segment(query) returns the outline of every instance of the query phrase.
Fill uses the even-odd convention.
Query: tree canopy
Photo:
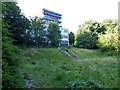
[[[49,41],[50,41],[53,46],[59,46],[57,45],[61,42],[60,38],[61,40],[61,31],[58,29],[60,29],[57,23],[55,22],[50,22],[47,30],[48,32],[47,36]]]
[[[92,46],[95,46],[94,49],[95,47],[100,49],[100,50],[104,52],[104,51],[117,52],[120,50],[119,36],[117,35],[119,35],[118,32],[118,24],[117,20],[107,19],[105,20],[102,21],[104,22],[99,23],[95,21],[92,20],[84,22],[82,25],[79,25],[79,28],[75,37],[75,44],[77,47],[92,48],[94,47]],[[113,54],[112,52],[111,55]]]
[[[39,45],[40,43],[45,41],[46,32],[45,29],[46,28],[44,18],[40,18],[36,16],[33,18],[31,18],[31,28],[30,32],[31,40],[34,41],[36,45]]]
[[[75,37],[75,46],[76,44],[78,48],[78,46],[80,47],[89,48],[97,48],[96,43],[97,45],[97,38],[98,40],[97,36],[99,33],[103,33],[104,34],[106,30],[106,28],[104,27],[105,26],[93,20],[89,20],[91,21],[86,21],[81,25],[79,25],[79,28]],[[78,45],[80,44],[82,44],[82,45]],[[81,43],[80,42],[81,40]]]
[[[7,3],[3,3],[2,6],[3,10],[2,8],[2,64],[4,67],[2,69],[2,87],[5,88],[11,88],[24,87],[25,84],[23,82],[17,71],[15,69],[18,63],[19,59],[18,57],[17,59],[17,54],[19,54],[19,48],[17,46],[13,45],[13,42],[18,42],[16,43],[17,45],[19,41],[19,45],[21,41],[20,41],[22,37],[22,35],[24,31],[23,27],[24,27],[24,25],[20,27],[19,24],[21,23],[22,25],[24,21],[19,20],[21,15],[20,16],[20,11],[18,5],[17,7],[15,2],[9,3],[8,1]],[[23,30],[23,31],[19,31],[21,30],[23,29]],[[20,35],[17,34],[20,33]],[[15,41],[16,40],[18,41]],[[17,78],[18,77],[20,78]]]
[[[11,38],[15,39],[14,44],[23,44],[26,40],[25,36],[26,38],[26,30],[29,30],[30,25],[30,21],[22,14],[20,9],[17,5],[17,2],[6,2],[8,3],[3,3],[2,12],[4,15],[3,20],[8,23],[9,26],[8,29],[9,32],[13,34],[10,35]]]
[[[118,31],[118,24],[117,20],[105,19],[107,20],[105,20],[102,22],[103,24],[107,29],[108,30],[104,33],[106,34],[101,34],[99,35],[98,44],[97,44],[100,48],[102,51],[112,51],[110,52],[114,51],[118,52],[120,48],[119,38],[118,34],[119,36]]]

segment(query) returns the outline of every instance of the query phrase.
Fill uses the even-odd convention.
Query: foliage
[[[74,88],[78,87],[79,88],[83,87],[87,88],[95,87],[99,88],[99,84],[102,88],[110,87],[114,88],[118,87],[118,67],[116,57],[109,57],[104,55],[96,50],[81,49],[73,48],[67,48],[66,51],[70,49],[74,52],[80,56],[80,59],[74,59],[74,60],[59,51],[55,48],[39,48],[35,49],[35,48],[23,50],[21,54],[19,53],[20,51],[18,47],[14,45],[13,46],[13,42],[15,44],[21,45],[24,43],[28,44],[34,41],[37,45],[46,39],[44,37],[46,32],[44,30],[45,28],[44,23],[45,23],[43,18],[40,18],[36,17],[33,19],[31,19],[31,24],[30,22],[20,11],[19,7],[18,7],[16,2],[14,3],[3,3],[2,18],[3,19],[2,24],[2,55],[3,63],[2,61],[3,66],[2,70],[2,77],[3,88],[25,88],[25,85],[22,78],[21,77],[18,73],[19,70],[25,73],[25,78],[34,80],[35,85],[43,88],[48,87],[59,87],[66,86],[69,88]],[[98,45],[102,51],[108,51],[110,50],[115,51],[119,51],[120,45],[119,47],[118,36],[118,29],[116,21],[111,20],[103,21],[103,25],[98,23],[94,21],[89,21],[80,26],[76,36],[76,44],[78,47],[91,48],[97,48],[96,44],[97,42],[98,36],[96,35],[99,35]],[[56,23],[51,22],[48,27],[48,34],[47,36],[49,40],[53,46],[57,46],[60,42],[61,36],[60,32],[59,27]],[[105,28],[105,26],[107,28],[107,32]],[[109,78],[108,76],[109,73]]]
[[[80,58],[74,59],[71,58],[55,48],[31,48],[24,50],[22,50],[22,54],[20,55],[19,53],[19,57],[22,59],[19,62],[18,68],[17,69],[22,72],[26,74],[27,77],[24,78],[31,80],[33,80],[34,81],[30,83],[33,84],[37,87],[42,88],[77,88],[75,87],[82,88],[118,88],[118,64],[115,56],[110,56],[104,55],[98,50],[80,49],[71,47],[69,50],[72,51],[77,54]]]
[[[2,79],[3,88],[10,88],[14,87],[12,88],[17,87],[15,88],[19,87],[23,87],[24,85],[24,84],[20,76],[19,75],[15,70],[15,69],[17,65],[17,60],[20,60],[16,57],[17,55],[16,53],[20,52],[17,50],[19,50],[17,46],[12,45],[13,39],[8,36],[9,34],[8,30],[4,27],[4,23],[3,22],[2,33],[2,59],[3,63],[2,61],[3,69],[2,67],[3,72]]]
[[[98,44],[96,44],[100,47],[101,51],[105,52],[106,51],[110,51],[112,55],[113,54],[117,54],[116,53],[114,53],[119,51],[120,47],[119,41],[118,38],[118,29],[117,20],[112,20],[108,19],[103,21],[103,25],[107,28],[107,30],[104,35],[102,34],[99,35],[99,37]],[[114,52],[111,51],[116,51]]]
[[[70,32],[69,35],[69,44],[72,45],[73,44],[74,46],[74,42],[75,36],[73,32]]]
[[[96,46],[98,38],[96,34],[94,34],[91,32],[84,32],[84,33],[77,36],[76,40],[77,42],[76,41],[76,45],[79,49],[80,47],[83,48],[94,49],[98,47]]]
[[[30,27],[30,23],[28,19],[22,14],[20,9],[17,5],[17,2],[5,2],[7,3],[3,3],[2,12],[4,15],[3,20],[4,18],[4,21],[8,23],[9,27],[7,27],[8,31],[8,32],[13,33],[9,36],[14,39],[15,39],[14,44],[17,44],[15,45],[26,43],[24,42],[28,41],[28,36],[29,36],[27,32],[26,34],[27,29],[28,31]]]
[[[40,44],[40,43],[45,41],[46,31],[45,30],[46,26],[45,25],[44,18],[40,18],[36,16],[33,18],[31,18],[31,31],[30,32],[32,40],[34,41],[36,45]]]
[[[119,36],[118,31],[117,20],[105,19],[107,20],[105,20],[101,23],[97,23],[97,22],[92,20],[84,22],[82,25],[80,25],[76,35],[75,38],[76,42],[75,40],[75,44],[77,47],[81,47],[88,48],[90,46],[92,46],[99,47],[102,52],[106,52],[104,51],[110,52],[107,54],[111,55],[115,55],[120,49],[119,37],[118,34]],[[88,36],[84,33],[86,32],[91,32],[92,34],[92,36],[90,40],[90,38],[86,38],[89,37],[89,34]],[[95,41],[91,42],[91,40],[93,37],[94,38],[93,40]],[[87,44],[88,47],[84,46]],[[97,34],[98,36],[98,38],[96,38]],[[95,37],[94,36],[95,33]],[[98,39],[98,42],[97,40]]]
[[[93,20],[89,20],[91,21],[86,21],[81,25],[79,25],[79,28],[77,32],[77,35],[81,34],[85,32],[91,32],[104,33],[106,30],[106,28],[101,24]]]
[[[50,22],[47,30],[48,31],[47,38],[48,36],[48,41],[50,41],[53,46],[58,46],[58,44],[59,44],[61,40],[60,41],[61,37],[61,33],[60,35],[61,31],[60,32],[59,27],[56,22]]]
[[[19,48],[16,46],[12,44],[14,40],[14,39],[9,36],[12,36],[12,33],[8,32],[10,31],[10,27],[14,27],[10,24],[10,19],[7,19],[6,21],[6,17],[10,16],[5,13],[7,13],[7,10],[9,13],[10,9],[9,7],[11,6],[12,7],[10,4],[10,3],[3,3],[3,6],[4,8],[2,12],[5,10],[4,14],[3,12],[2,15],[2,20],[3,18],[2,23],[2,66],[3,64],[2,71],[2,87],[5,88],[12,88],[25,87],[23,81],[16,70],[15,69],[18,63],[16,62],[20,59],[18,57],[17,59],[17,54],[19,54]],[[11,3],[13,5],[15,5],[15,3]],[[8,17],[10,18],[12,17]],[[16,28],[15,26],[14,28]]]
[[[97,36],[99,33],[103,33],[103,35],[106,30],[106,28],[101,24],[93,20],[91,20],[89,21],[84,22],[82,25],[79,25],[79,28],[75,37],[75,44],[77,47],[92,48],[97,48],[97,44],[96,46],[98,38]]]

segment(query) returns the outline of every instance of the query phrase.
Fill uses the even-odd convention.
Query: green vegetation
[[[23,43],[27,43],[25,42],[29,40],[28,39],[27,36],[28,38],[28,33],[25,33],[27,29],[28,31],[30,28],[30,23],[28,19],[22,14],[20,9],[17,5],[17,2],[4,2],[2,5],[2,16],[3,14],[2,18],[4,21],[4,22],[8,24],[8,27],[5,28],[7,28],[9,33],[13,33],[12,34],[8,35],[16,41],[12,42],[16,45],[20,44],[21,46]]]
[[[74,44],[74,34],[72,33],[69,34],[70,38],[70,45],[74,45],[79,48],[67,47],[60,47],[67,52],[70,50],[76,53],[80,58],[72,58],[57,50],[56,46],[60,43],[61,35],[59,30],[59,26],[53,22],[49,23],[48,30],[47,28],[48,34],[45,30],[45,25],[44,18],[35,17],[30,20],[24,16],[21,12],[20,8],[17,6],[17,2],[8,2],[2,4],[2,62],[3,67],[2,70],[2,82],[3,88],[23,88],[32,87],[37,88],[35,87],[46,88],[62,88],[60,87],[67,88],[118,88],[118,61],[116,57],[120,49],[120,37],[118,37],[118,31],[117,20],[105,20],[101,23],[91,20],[86,22],[79,26],[79,29],[75,37],[75,45]],[[48,42],[51,42],[51,46],[48,46]],[[79,49],[81,48],[88,48],[86,49]],[[27,48],[29,47],[35,47],[33,48]],[[46,43],[43,41],[47,41]]]
[[[97,48],[97,44],[96,46],[98,40],[98,36],[97,35],[92,33],[93,32],[84,32],[83,34],[79,34],[76,38],[77,43],[76,41],[76,47],[81,48],[95,49]]]
[[[15,30],[13,29],[12,29],[14,25],[17,22],[18,22],[20,21],[16,19],[16,21],[15,23],[14,20],[14,19],[12,19],[14,21],[10,21],[12,20],[11,19],[12,18],[14,17],[14,18],[18,18],[18,16],[20,20],[20,18],[18,14],[15,15],[17,16],[12,15],[14,14],[12,13],[18,13],[19,12],[19,8],[17,7],[15,3],[3,3],[3,9],[2,18],[3,16],[2,20],[3,18],[2,23],[2,66],[3,64],[2,73],[2,87],[5,88],[12,88],[17,87],[15,88],[23,87],[24,89],[25,85],[22,78],[21,77],[15,69],[17,65],[19,60],[21,60],[18,57],[19,52],[19,48],[17,46],[13,45],[13,42],[16,42],[14,39],[14,35],[15,36],[17,35],[14,33],[11,32]],[[15,38],[19,40],[17,42],[19,42],[20,38],[19,35],[18,37]],[[12,7],[15,10],[11,10]],[[11,16],[10,18],[9,14],[11,14]],[[12,23],[13,25],[11,25]],[[19,36],[19,39],[18,38]]]
[[[46,35],[45,27],[46,29],[44,18],[39,18],[36,16],[33,18],[31,18],[31,30],[27,31],[31,34],[30,35],[32,43],[34,41],[35,45],[39,45],[37,46],[41,45],[39,44],[45,41],[45,38],[44,38]],[[33,40],[33,41],[32,41],[32,40]]]
[[[104,19],[103,24],[107,29],[107,30],[104,35],[102,34],[99,35],[98,44],[97,45],[101,48],[99,49],[103,52],[107,51],[108,53],[109,51],[109,55],[114,55],[119,51],[120,47],[119,39],[117,38],[119,38],[118,35],[119,35],[118,32],[118,26],[117,22],[118,24],[117,20],[113,20],[107,19],[109,20],[105,20]]]
[[[31,20],[30,20],[23,15],[25,14],[22,14],[20,9],[17,5],[17,2],[5,2],[3,3],[2,4],[2,38],[2,61],[4,68],[3,66],[2,77],[2,87],[5,88],[11,88],[15,87],[17,88],[21,87],[25,87],[23,80],[19,74],[16,70],[16,68],[18,64],[19,60],[22,60],[18,56],[20,52],[19,48],[20,50],[21,46],[22,48],[26,47],[35,46],[44,46],[41,42],[45,41],[45,37],[44,39],[46,32],[43,30],[45,29],[45,25],[44,18],[40,18],[36,17],[35,18],[31,18]],[[58,33],[57,35],[59,36]],[[56,27],[58,27],[57,25]]]
[[[74,42],[75,36],[73,32],[70,32],[69,35],[69,43],[70,45],[74,45]]]
[[[118,24],[117,20],[114,20],[109,19],[105,20],[101,23],[99,23],[95,21],[92,20],[84,22],[82,25],[79,25],[79,28],[75,37],[75,41],[76,39],[75,43],[76,47],[85,48],[91,48],[98,49],[98,48],[103,52],[109,52],[108,56],[109,55],[115,55],[119,52],[120,46],[118,34],[118,26],[117,22]]]
[[[61,32],[59,27],[57,23],[55,22],[50,22],[47,30],[48,31],[47,38],[48,36],[48,41],[50,41],[52,46],[59,46],[57,45],[61,42],[60,38],[61,40],[61,33],[60,35]]]
[[[63,84],[58,80],[63,80],[64,76],[62,72],[61,73],[61,68],[59,67],[65,67],[62,65],[67,64],[67,63],[70,59],[70,57],[65,55],[58,50],[53,48],[30,48],[32,49],[23,50],[21,56],[19,57],[22,57],[20,62],[18,63],[20,63],[18,69],[21,72],[25,72],[23,73],[27,74],[27,79],[33,79],[35,82],[32,83],[36,85],[37,86],[46,88],[44,87],[59,87]]]
[[[105,27],[101,24],[100,24],[97,22],[93,20],[88,21],[85,22],[81,25],[79,25],[79,28],[76,35],[75,40],[76,40],[75,43],[76,46],[82,48],[94,49],[98,48],[97,45],[98,38],[98,34],[101,33],[102,34],[103,32],[103,35],[106,30]]]
[[[58,48],[30,48],[28,49],[20,51],[22,52],[19,56],[21,59],[17,68],[17,69],[19,72],[23,72],[25,76],[25,79],[29,80],[33,80],[34,81],[29,83],[31,83],[37,87],[44,88],[62,88],[60,87],[67,88],[110,88],[118,88],[118,62],[116,57],[112,56],[101,55],[101,53],[97,50],[80,49],[74,48],[67,49],[70,50],[76,53],[81,58],[73,59],[58,50],[56,49]]]

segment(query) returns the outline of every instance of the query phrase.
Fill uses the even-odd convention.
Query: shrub
[[[17,88],[24,87],[24,83],[22,79],[18,73],[15,69],[17,65],[17,63],[19,59],[18,57],[17,59],[17,54],[19,54],[19,48],[16,46],[15,46],[12,44],[14,40],[8,36],[11,34],[9,33],[7,28],[5,28],[9,25],[7,23],[3,21],[2,32],[2,67],[3,65],[2,70],[2,88]]]
[[[79,47],[84,48],[93,49],[97,48],[97,44],[96,46],[98,38],[97,35],[90,32],[85,32],[85,33],[78,35],[78,37],[76,39],[76,43],[75,43],[78,48],[81,48]]]
[[[119,51],[120,47],[118,30],[117,21],[113,20],[104,20],[104,22],[103,22],[107,29],[108,30],[104,33],[106,34],[100,34],[99,37],[97,45],[100,49],[102,52],[107,52],[105,51],[110,52],[108,54],[110,55],[115,54]]]
[[[7,35],[6,37],[3,33],[2,51],[2,67],[3,65],[2,71],[3,69],[2,76],[2,84],[3,88],[15,88],[26,87],[23,85],[25,85],[21,77],[15,69],[17,65],[17,63],[19,59],[18,57],[17,59],[17,55],[19,52],[19,48],[16,46],[12,45],[12,40],[11,42],[12,38],[11,40]],[[4,38],[5,37],[7,38]]]

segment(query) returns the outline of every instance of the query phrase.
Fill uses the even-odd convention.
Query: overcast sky
[[[118,17],[118,1],[120,1],[120,0],[18,0],[18,4],[23,14],[24,12],[25,16],[29,18],[29,16],[36,16],[34,15],[41,16],[42,14],[42,8],[46,8],[46,9],[54,11],[59,13],[62,14],[62,26],[69,29],[69,33],[71,30],[75,35],[78,29],[78,25],[80,25],[85,21],[90,20],[92,19],[98,21],[96,22],[100,22],[105,19],[117,19]]]

